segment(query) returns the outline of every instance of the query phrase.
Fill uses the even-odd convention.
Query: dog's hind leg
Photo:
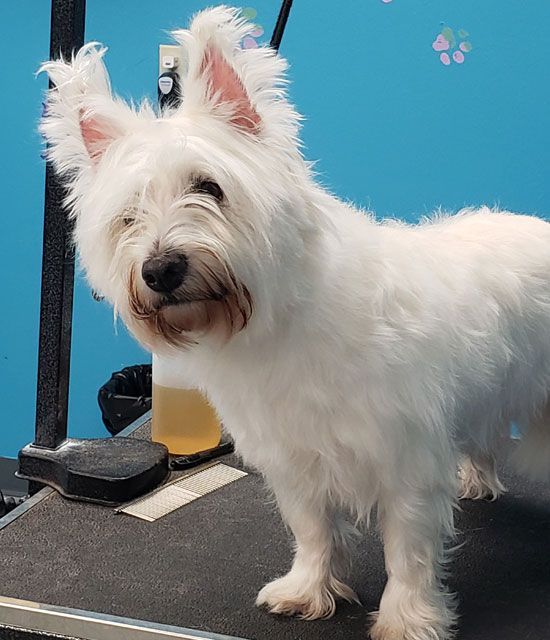
[[[535,412],[528,421],[526,425],[519,424],[521,436],[517,447],[513,455],[513,461],[520,472],[534,479],[546,481],[550,478],[550,401],[547,401],[542,410]]]
[[[473,500],[486,499],[494,500],[506,490],[497,475],[496,462],[494,458],[491,454],[478,452],[476,453],[463,456],[460,462],[458,471],[459,479],[459,499],[469,499]]]
[[[276,495],[279,508],[286,523],[290,528],[295,538],[295,556],[291,570],[285,575],[269,583],[260,591],[256,602],[257,606],[265,606],[273,613],[288,615],[296,615],[309,620],[331,617],[335,611],[337,598],[357,602],[357,596],[342,580],[347,567],[347,544],[349,526],[328,508],[325,497],[319,494],[318,489],[306,490],[303,479],[296,484],[291,482],[280,474],[276,481],[270,484]]]

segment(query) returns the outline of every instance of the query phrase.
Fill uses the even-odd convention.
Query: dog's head
[[[145,102],[136,108],[113,96],[102,58],[106,50],[95,44],[86,45],[70,61],[48,62],[42,66],[52,81],[41,129],[48,143],[48,154],[58,172],[64,176],[68,190],[67,202],[75,219],[75,238],[82,265],[92,287],[105,296],[141,342],[155,351],[167,345],[184,346],[205,336],[231,336],[244,328],[261,308],[268,317],[273,296],[285,297],[281,290],[290,285],[287,273],[304,248],[304,239],[313,223],[297,212],[298,185],[308,184],[308,169],[300,154],[297,141],[299,118],[287,101],[284,89],[286,62],[268,47],[242,50],[239,43],[253,28],[235,10],[220,6],[197,14],[188,30],[174,31],[175,40],[185,47],[188,66],[182,85],[183,100],[180,107],[158,114]]]

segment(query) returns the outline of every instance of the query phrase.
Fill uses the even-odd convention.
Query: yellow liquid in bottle
[[[215,447],[221,442],[221,427],[219,419],[215,411],[201,392],[194,389],[182,389],[158,385],[153,383],[152,413],[152,440],[165,444],[171,454],[187,455]]]

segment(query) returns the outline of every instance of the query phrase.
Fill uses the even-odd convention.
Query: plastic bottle
[[[171,454],[186,455],[216,447],[221,439],[221,423],[215,411],[201,391],[188,386],[186,368],[181,358],[153,355],[152,436],[152,440],[165,444]]]

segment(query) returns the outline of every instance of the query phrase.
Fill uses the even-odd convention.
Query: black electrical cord
[[[4,516],[11,511],[24,502],[27,497],[10,497],[12,496],[5,497],[1,489],[0,491],[0,518]]]
[[[280,46],[281,42],[291,9],[293,0],[283,0],[276,24],[273,33],[270,43],[271,47],[278,51]]]

